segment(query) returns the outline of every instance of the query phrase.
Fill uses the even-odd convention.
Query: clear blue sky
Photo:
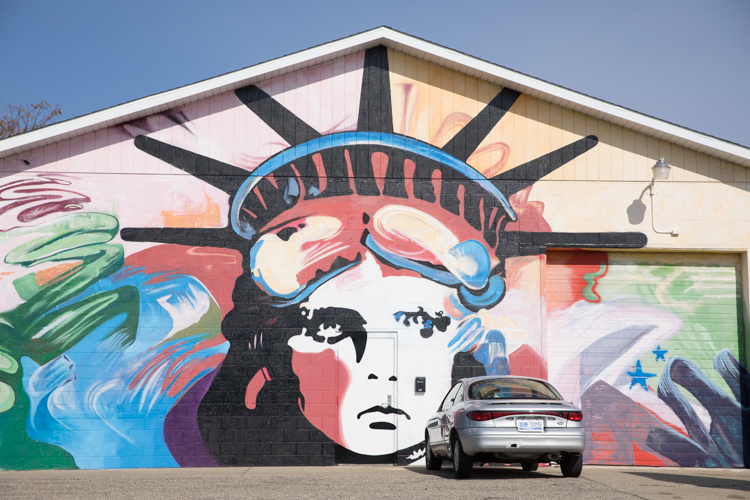
[[[0,0],[0,101],[23,105],[43,99],[60,105],[67,119],[241,68],[382,25],[390,27],[548,81],[611,102],[727,140],[750,146],[750,0],[682,0],[562,1],[550,0],[426,1],[310,2],[215,0],[206,2],[143,0],[118,1]]]

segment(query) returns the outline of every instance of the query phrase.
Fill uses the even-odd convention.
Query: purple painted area
[[[172,408],[167,415],[164,426],[164,438],[173,457],[181,467],[215,467],[219,465],[210,454],[204,444],[197,422],[197,413],[199,404],[210,386],[219,368],[218,368],[194,384]]]

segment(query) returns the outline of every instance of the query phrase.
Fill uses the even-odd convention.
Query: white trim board
[[[651,136],[744,166],[750,166],[750,148],[726,141],[639,113],[544,81],[421,39],[384,27],[374,29],[223,75],[105,109],[2,140],[0,140],[0,158],[6,157],[172,108],[326,61],[382,44],[394,49],[515,90]]]

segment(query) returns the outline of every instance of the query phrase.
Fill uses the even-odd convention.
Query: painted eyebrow
[[[306,329],[305,336],[311,336],[315,341],[324,342],[333,345],[350,337],[354,345],[356,356],[356,363],[360,362],[366,349],[367,339],[367,330],[363,327],[367,323],[357,310],[332,307],[323,307],[307,310],[312,312],[311,317],[303,316],[306,320],[302,323]],[[319,334],[321,326],[325,329],[331,327],[336,328],[340,331],[339,335],[326,338]]]

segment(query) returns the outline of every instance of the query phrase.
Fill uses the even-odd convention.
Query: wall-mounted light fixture
[[[648,187],[650,192],[651,202],[651,208],[652,228],[655,233],[660,234],[669,234],[674,237],[678,236],[679,232],[673,231],[665,232],[656,230],[654,224],[654,208],[653,197],[657,194],[654,190],[655,181],[663,181],[669,179],[671,168],[669,164],[665,161],[664,157],[660,157],[659,159],[652,168],[653,177],[651,182]]]

